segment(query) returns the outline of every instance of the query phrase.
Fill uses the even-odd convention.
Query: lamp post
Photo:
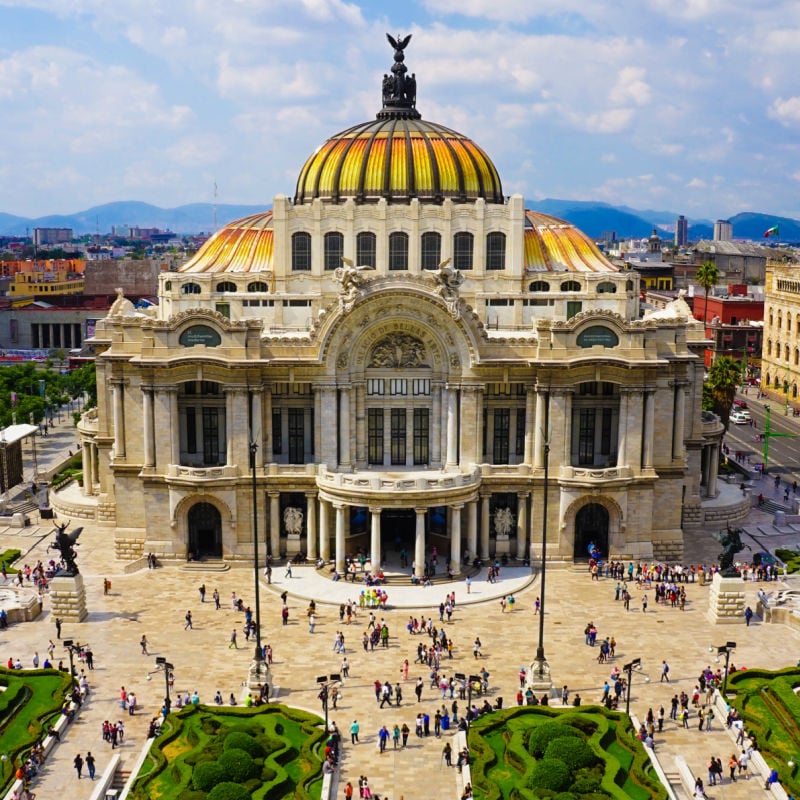
[[[258,446],[253,433],[252,406],[251,407],[250,432],[250,463],[252,486],[253,547],[253,559],[255,599],[255,646],[254,657],[249,670],[249,686],[253,688],[269,681],[269,670],[263,656],[261,637],[260,591],[258,545],[258,516],[256,458]],[[265,696],[269,698],[269,690]]]
[[[469,731],[471,723],[472,695],[473,685],[476,681],[480,686],[481,676],[470,674],[467,681],[467,712],[464,716],[466,723],[467,731]],[[465,673],[455,673],[454,678],[458,680],[465,680],[467,677]]]
[[[552,685],[550,677],[550,668],[544,654],[544,625],[546,594],[545,590],[546,572],[547,524],[548,502],[549,476],[549,459],[550,447],[549,442],[545,441],[543,446],[544,458],[544,473],[542,515],[542,552],[540,604],[538,644],[534,662],[531,666],[531,677],[533,683]]]
[[[718,656],[725,654],[725,672],[724,674],[722,691],[723,695],[726,693],[727,685],[728,671],[730,659],[730,654],[736,647],[736,642],[728,641],[725,645],[717,646],[717,650]]]
[[[174,669],[174,665],[167,661],[165,657],[157,656],[156,659],[156,669],[163,669],[165,681],[165,705],[169,711],[171,709],[170,686],[170,676]]]
[[[328,733],[328,702],[330,690],[334,685],[341,682],[341,674],[337,673],[331,673],[331,674],[319,676],[315,679],[320,688],[320,695],[323,705],[325,725],[325,732]]]
[[[74,659],[74,653],[76,652],[80,653],[81,649],[87,646],[79,643],[71,639],[66,639],[62,641],[64,646],[69,652],[70,670],[70,675],[73,682],[75,678]]]
[[[635,658],[630,662],[623,665],[623,671],[627,676],[626,699],[626,715],[630,716],[630,704],[632,680],[633,669],[641,667],[641,658]]]

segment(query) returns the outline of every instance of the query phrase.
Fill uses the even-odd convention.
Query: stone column
[[[535,420],[533,424],[534,445],[533,466],[536,469],[543,469],[544,465],[544,443],[548,432],[544,429],[547,423],[546,417],[547,393],[539,387],[536,391]]]
[[[154,390],[154,431],[157,431],[164,436],[154,437],[154,441],[156,445],[154,462],[155,468],[164,472],[171,456],[171,449],[165,453],[163,448],[167,446],[171,447],[171,442],[168,446],[166,441],[172,438],[168,432],[173,430],[170,415],[170,403],[169,392],[171,387],[161,386]]]
[[[644,397],[645,405],[645,413],[643,439],[643,468],[652,470],[654,458],[654,439],[655,417],[655,391],[651,390],[646,392]]]
[[[442,384],[437,381],[432,384],[432,400],[431,421],[430,444],[431,448],[430,457],[431,466],[441,467],[442,422]]]
[[[272,392],[270,387],[265,387],[263,393],[263,408],[262,412],[263,426],[263,432],[262,439],[263,443],[262,458],[262,463],[266,464],[271,462],[273,458],[272,447],[273,443],[272,428]]]
[[[628,399],[628,433],[626,443],[627,463],[637,473],[641,472],[643,460],[643,428],[644,396],[640,389],[630,391]]]
[[[373,572],[377,570],[380,566],[382,558],[381,547],[381,515],[382,509],[379,507],[372,507],[371,505],[369,509],[371,517],[371,534],[370,553]]]
[[[93,485],[100,485],[100,476],[99,453],[99,449],[96,442],[92,444],[93,452],[92,462],[93,468]]]
[[[235,413],[234,408],[234,390],[228,388],[225,393],[226,407],[225,429],[226,441],[226,458],[225,463],[229,466],[235,463],[234,450],[234,429],[233,425]]]
[[[717,483],[719,463],[719,444],[715,443],[710,447],[709,456],[710,460],[708,474],[708,495],[711,499],[717,496]]]
[[[316,492],[310,492],[305,494],[306,499],[307,521],[307,546],[306,550],[308,559],[314,562],[317,558],[317,539],[318,535],[317,528],[317,521]]]
[[[151,386],[142,386],[142,397],[143,401],[142,405],[144,445],[143,449],[144,461],[144,467],[151,468],[155,466],[155,448],[154,425],[153,391]]]
[[[528,533],[527,510],[527,505],[529,493],[522,492],[517,495],[518,500],[517,507],[517,554],[516,556],[518,560],[524,560],[528,551]]]
[[[457,466],[458,462],[458,443],[457,439],[458,421],[458,390],[454,387],[447,387],[446,391],[447,409],[447,440],[446,467],[453,468]]]
[[[572,428],[572,393],[570,389],[564,392],[564,447],[562,464],[567,466],[571,465],[571,450]]]
[[[87,495],[91,495],[91,464],[90,445],[88,441],[83,441],[82,446],[83,485],[82,494]]]
[[[263,392],[262,387],[250,387],[250,412],[252,423],[252,430],[248,432],[248,442],[255,441],[258,447],[258,452],[263,451],[264,433],[264,429],[262,411],[262,396]]]
[[[628,465],[627,440],[628,407],[629,403],[629,392],[623,388],[620,393],[617,451],[617,467],[623,467]]]
[[[114,436],[114,455],[115,459],[125,459],[126,455],[125,422],[124,424],[124,381],[120,378],[111,380],[113,396],[113,414]]]
[[[467,505],[468,516],[467,543],[467,550],[471,559],[476,558],[478,551],[478,539],[477,535],[478,527],[477,519],[478,503],[476,500],[470,500]]]
[[[326,385],[319,388],[321,398],[320,405],[320,417],[315,423],[320,426],[321,444],[319,454],[319,461],[330,469],[336,469],[338,465],[338,415],[336,390],[334,386]]]
[[[319,537],[319,545],[320,557],[326,564],[330,559],[330,543],[329,520],[330,515],[328,502],[320,499],[320,514]]]
[[[480,538],[480,558],[484,560],[489,559],[490,523],[490,494],[481,494],[481,515]]]
[[[344,468],[349,468],[351,464],[350,420],[350,386],[339,389],[339,396],[340,405],[339,414],[339,465]]]
[[[180,440],[179,429],[180,429],[177,397],[178,393],[177,387],[170,387],[168,394],[168,401],[170,425],[166,430],[165,434],[169,436],[170,442],[170,464],[180,464]]]
[[[451,567],[454,574],[459,574],[461,570],[461,511],[464,504],[455,504],[449,506],[450,514],[450,555]]]
[[[483,456],[481,452],[483,439],[482,431],[483,419],[483,391],[481,386],[461,386],[460,444],[457,448],[457,454],[460,450],[460,459],[463,464],[481,463]]]
[[[364,468],[367,464],[367,442],[366,409],[366,387],[364,382],[360,381],[355,386],[355,398],[356,402],[355,423],[356,428],[354,437],[356,450],[355,455],[355,466]]]
[[[344,577],[345,567],[345,525],[344,512],[345,506],[340,503],[333,503],[336,515],[335,524],[335,535],[336,539],[335,546],[335,568],[338,573]]]
[[[685,385],[677,381],[674,388],[675,398],[673,416],[673,426],[672,455],[673,459],[683,459],[684,455],[685,413],[686,394]]]
[[[269,492],[270,511],[269,540],[269,551],[275,561],[280,557],[280,492]]]
[[[536,422],[535,413],[537,397],[537,393],[533,387],[529,386],[526,390],[525,426],[524,439],[524,463],[532,467],[534,463],[535,426]]]
[[[426,549],[425,522],[426,508],[415,508],[416,517],[415,534],[415,575],[421,579],[424,577],[424,568]]]

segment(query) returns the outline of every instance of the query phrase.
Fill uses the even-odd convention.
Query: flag
[[[779,234],[779,227],[780,226],[776,225],[768,229],[764,234],[763,233],[764,238],[768,238],[772,235],[777,237]]]

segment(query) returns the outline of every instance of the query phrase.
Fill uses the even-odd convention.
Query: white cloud
[[[768,110],[768,114],[770,118],[778,120],[782,125],[791,126],[800,123],[800,96],[794,96],[786,99],[779,97],[775,99]]]
[[[645,80],[646,70],[640,67],[626,66],[619,71],[617,82],[609,94],[609,100],[613,103],[619,105],[625,105],[632,102],[636,105],[642,106],[650,103],[652,95],[651,88]]]
[[[686,184],[687,188],[696,189],[705,189],[709,186],[707,182],[697,177],[694,177]]]

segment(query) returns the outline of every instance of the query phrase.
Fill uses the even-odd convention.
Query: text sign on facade
[[[182,332],[179,338],[179,343],[185,347],[191,347],[197,345],[204,345],[208,347],[215,347],[221,345],[221,338],[218,332],[206,325],[198,325],[188,328]]]
[[[617,334],[610,329],[602,326],[593,326],[581,332],[577,338],[577,346],[583,348],[589,348],[597,345],[610,348],[615,347],[620,343]]]

